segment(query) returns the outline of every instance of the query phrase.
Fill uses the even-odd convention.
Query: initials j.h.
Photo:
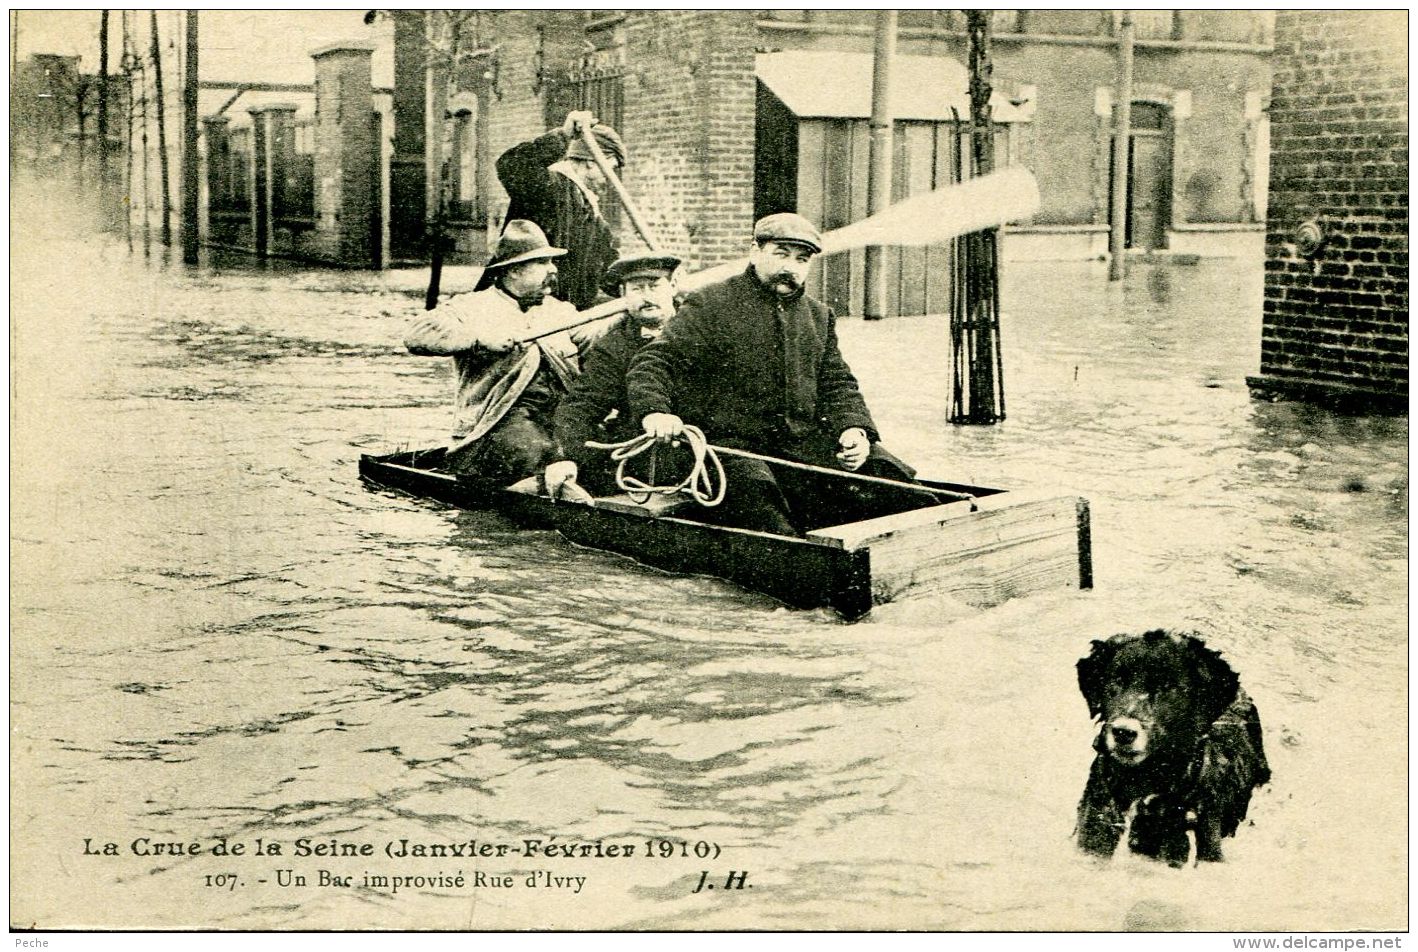
[[[748,871],[730,871],[725,878],[721,888],[725,890],[752,888],[752,884],[747,884]],[[716,890],[715,884],[707,881],[711,875],[709,871],[702,871],[700,879],[692,893],[696,894],[704,890]]]

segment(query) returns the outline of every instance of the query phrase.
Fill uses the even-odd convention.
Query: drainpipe
[[[897,10],[882,10],[877,12],[876,23],[871,116],[869,126],[868,216],[879,214],[890,205],[892,170],[893,123],[890,107],[891,83],[891,68],[895,53],[897,26]],[[865,250],[865,285],[864,318],[879,319],[886,315],[885,247],[870,244]]]
[[[1132,97],[1134,26],[1130,11],[1124,11],[1121,20],[1118,51],[1118,76],[1114,107],[1113,172],[1111,186],[1111,215],[1109,280],[1114,281],[1123,279],[1126,271],[1125,251],[1130,123],[1130,106]]]

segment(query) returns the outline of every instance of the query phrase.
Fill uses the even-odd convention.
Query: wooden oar
[[[1037,211],[1041,200],[1033,174],[1021,167],[1013,167],[912,197],[866,219],[826,233],[822,241],[825,255],[867,246],[922,246],[942,243],[963,234],[1025,218]],[[748,263],[745,258],[681,277],[678,282],[680,292],[688,292],[742,272]],[[622,298],[585,310],[577,321],[524,339],[524,343],[612,316],[626,310]]]
[[[868,475],[846,470],[841,470],[764,455],[744,450],[709,444],[707,448],[720,454],[739,457],[835,477],[891,487],[930,495],[934,497],[947,497],[957,500],[974,502],[975,497],[969,494],[956,493],[919,484]]]
[[[660,254],[663,248],[650,232],[616,172],[600,150],[590,127],[582,125],[580,129],[581,138],[595,162],[612,186],[636,231],[654,253]]]

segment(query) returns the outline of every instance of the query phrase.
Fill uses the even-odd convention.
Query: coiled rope
[[[671,485],[651,485],[626,472],[626,466],[629,460],[648,450],[653,450],[657,442],[654,436],[643,434],[619,443],[602,443],[587,441],[585,446],[611,451],[611,459],[617,463],[615,484],[638,503],[643,503],[656,494],[668,495],[683,492],[706,507],[716,506],[723,501],[728,484],[723,466],[715,450],[708,442],[702,430],[692,425],[685,425],[681,439],[688,444],[693,460],[689,473],[680,481]]]

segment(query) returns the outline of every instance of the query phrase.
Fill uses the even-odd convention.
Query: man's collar
[[[498,282],[494,280],[493,289],[504,298],[524,313],[542,304],[549,295],[542,295],[533,299],[531,295],[524,299],[519,298],[508,291]]]
[[[570,160],[563,159],[548,167],[549,171],[556,172],[574,183],[581,192],[593,210],[599,215],[599,200],[595,192],[586,186],[581,179],[580,172]]]

